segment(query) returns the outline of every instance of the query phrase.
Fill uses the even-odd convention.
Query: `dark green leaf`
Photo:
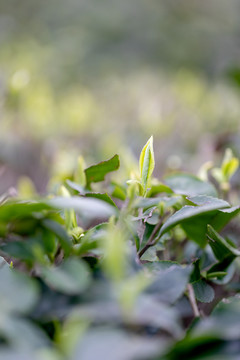
[[[240,251],[227,242],[226,240],[215,231],[211,225],[208,225],[207,229],[207,233],[209,241],[209,245],[210,245],[214,253],[214,254],[219,261],[221,261],[225,258],[231,256],[234,258],[238,256],[240,256]]]
[[[217,214],[218,210],[229,206],[229,204],[222,200],[210,197],[204,197],[199,196],[188,199],[192,202],[196,202],[203,203],[203,205],[195,206],[191,206],[187,205],[169,217],[162,227],[160,231],[159,236],[161,236],[172,228],[177,224],[181,224],[185,231],[189,234],[191,238],[197,242],[200,246],[204,246],[206,243],[205,236],[207,223],[211,222],[212,217]]]
[[[46,219],[42,221],[43,226],[47,229],[54,233],[57,237],[58,238],[61,245],[64,250],[66,255],[68,255],[71,249],[71,242],[67,233],[63,227],[58,223],[55,221],[48,219]]]
[[[147,291],[151,293],[155,293],[159,299],[159,300],[170,303],[174,303],[184,292],[188,283],[190,275],[192,271],[192,267],[188,266],[184,268],[177,265],[174,265],[156,275],[156,279],[153,284],[150,285]]]
[[[203,280],[199,280],[193,283],[193,287],[196,299],[200,301],[201,302],[207,303],[211,302],[214,298],[215,295],[214,290],[212,287]]]

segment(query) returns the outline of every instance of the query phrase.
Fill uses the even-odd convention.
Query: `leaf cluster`
[[[185,173],[173,173],[160,180],[153,178],[155,163],[152,136],[143,148],[139,161],[139,173],[132,173],[131,178],[121,182],[112,179],[111,173],[119,169],[120,163],[118,155],[90,167],[86,167],[82,158],[78,159],[77,166],[72,176],[56,186],[53,191],[44,197],[34,196],[9,198],[3,194],[0,210],[0,284],[0,354],[3,359],[40,359],[59,360],[118,359],[122,360],[141,359],[236,359],[239,353],[240,284],[239,235],[238,218],[240,207],[237,203],[231,206],[231,177],[237,169],[238,161],[228,150],[221,168],[210,167],[201,177]]]

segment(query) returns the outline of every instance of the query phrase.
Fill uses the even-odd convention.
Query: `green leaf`
[[[179,196],[175,196],[173,197],[160,197],[148,198],[138,197],[134,203],[133,206],[136,208],[141,208],[146,209],[155,206],[160,206],[161,203],[164,204],[164,207],[169,208],[167,207],[172,207],[180,203],[181,201],[181,197]]]
[[[68,186],[79,194],[84,195],[86,191],[85,190],[83,186],[76,183],[68,179],[67,178],[66,182]]]
[[[215,295],[214,290],[212,287],[203,280],[200,280],[193,283],[193,287],[196,299],[200,301],[200,302],[209,303],[213,300]]]
[[[223,175],[227,182],[232,177],[237,170],[239,166],[239,160],[235,157],[233,155],[232,150],[228,148],[226,150],[222,165],[221,169]]]
[[[166,264],[166,269],[156,274],[154,283],[149,286],[147,290],[148,293],[153,293],[157,294],[158,299],[162,301],[170,303],[174,303],[184,292],[188,283],[190,275],[193,269],[192,266],[182,267],[178,265],[173,265],[169,267]]]
[[[0,221],[11,221],[17,218],[23,218],[25,217],[32,216],[36,213],[43,212],[41,211],[48,210],[52,210],[52,206],[43,201],[12,201],[1,206],[0,209]]]
[[[64,261],[60,266],[54,267],[49,268],[45,267],[41,269],[41,273],[44,280],[47,284],[55,290],[62,292],[69,295],[73,295],[78,294],[86,290],[89,285],[90,281],[90,276],[88,268],[86,264],[82,261],[77,260],[72,258]]]
[[[71,248],[71,242],[67,233],[63,227],[58,223],[55,221],[48,219],[46,219],[42,221],[42,225],[47,229],[54,233],[57,237],[65,253],[65,255],[69,255]]]
[[[161,193],[172,194],[173,192],[171,188],[165,184],[158,182],[160,183],[154,184],[151,185],[151,189],[149,191],[147,195],[148,197],[152,197],[156,195],[157,194]]]
[[[186,195],[188,196],[205,195],[216,197],[217,197],[217,192],[215,188],[211,183],[203,181],[197,177],[192,175],[188,174],[177,173],[177,174],[172,175],[165,178],[165,181],[168,186],[177,194]]]
[[[162,272],[163,272],[173,266],[179,266],[177,267],[181,268],[181,265],[178,263],[174,261],[160,260],[162,261],[155,261],[149,262],[145,264],[144,263],[144,267],[151,271],[151,273],[155,274],[159,274]]]
[[[62,210],[69,209],[73,209],[80,215],[84,218],[89,219],[99,218],[100,219],[104,218],[109,217],[116,214],[116,209],[112,206],[104,201],[94,198],[90,198],[78,197],[74,196],[69,198],[58,197],[48,200],[48,204],[54,208]]]
[[[0,298],[0,304],[1,312],[9,312],[13,311],[21,313],[27,313],[35,304],[37,300],[38,296],[38,288],[35,281],[28,276],[17,271],[9,267],[9,264],[0,256],[0,281],[1,285]]]
[[[236,206],[234,207],[228,208],[220,210],[218,212],[213,219],[212,218],[211,225],[218,231],[219,231],[230,221],[239,214],[240,210],[240,206]]]
[[[160,230],[159,237],[171,229],[178,224],[181,224],[185,231],[189,233],[190,237],[195,241],[201,246],[205,246],[206,243],[205,236],[207,224],[210,222],[212,217],[217,213],[219,209],[228,207],[230,205],[228,203],[222,200],[210,197],[202,196],[193,197],[188,199],[192,202],[203,204],[198,206],[191,206],[187,205],[169,217]],[[194,222],[192,221],[194,218]]]
[[[111,195],[113,195],[111,196],[124,201],[126,198],[126,189],[121,185],[115,182],[111,182],[111,184],[114,188],[111,194]]]
[[[71,230],[73,228],[77,227],[77,221],[75,211],[72,209],[68,209],[70,210],[65,210],[64,214],[65,216],[65,225],[67,230]],[[61,196],[68,198],[72,197],[71,196],[69,192],[66,188],[66,187],[62,185],[60,188],[59,192]]]
[[[109,173],[110,172],[115,171],[119,168],[120,164],[118,155],[114,155],[111,159],[104,161],[101,162],[95,165],[88,167],[85,171],[87,186],[88,187],[93,182],[99,182],[104,180],[105,179],[105,175]]]
[[[86,176],[84,171],[85,165],[85,164],[84,160],[82,156],[79,156],[77,160],[77,166],[74,175],[74,182],[78,183],[79,184],[83,187],[85,187],[86,183]]]
[[[201,319],[196,325],[192,332],[191,336],[214,336],[219,339],[228,340],[236,340],[235,343],[239,343],[240,333],[239,321],[240,317],[240,301],[238,296],[227,298],[220,301],[211,314],[211,316]],[[222,359],[229,359],[228,351]],[[233,359],[238,359],[239,352],[238,349],[236,355]],[[218,353],[214,359],[219,359]],[[220,352],[221,354],[223,350],[221,346]],[[231,346],[231,342],[227,342]]]
[[[5,244],[1,245],[1,250],[6,254],[14,258],[20,259],[24,261],[32,261],[34,260],[34,256],[29,246],[28,242],[18,241],[12,241],[14,242],[9,242]]]
[[[211,247],[217,259],[220,261],[224,260],[227,257],[231,256],[234,258],[238,256],[240,256],[240,251],[233,246],[233,244],[229,244],[224,238],[217,233],[211,225],[208,225],[207,230],[207,235],[209,240],[209,244]]]
[[[147,142],[145,146],[144,146],[140,155],[139,164],[140,173],[141,181],[144,191],[145,192],[146,192],[149,185],[150,179],[154,169],[155,164],[153,146],[153,137],[151,136],[149,140]]]
[[[70,360],[80,360],[78,359],[89,360],[95,359],[104,360],[102,359],[111,360],[119,360],[142,359],[152,358],[163,352],[163,347],[165,350],[165,342],[161,339],[157,342],[146,336],[135,335],[128,331],[124,331],[118,328],[107,326],[98,326],[85,333],[83,337],[77,343],[77,345]]]
[[[117,209],[119,208],[117,206],[111,198],[107,193],[98,193],[90,192],[92,193],[87,193],[86,192],[85,197],[90,197],[94,198],[99,199],[113,206]]]

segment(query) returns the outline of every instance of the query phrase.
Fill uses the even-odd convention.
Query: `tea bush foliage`
[[[202,166],[198,175],[180,172],[167,174],[160,180],[154,177],[155,162],[152,136],[143,148],[139,158],[139,169],[133,168],[125,180],[118,176],[121,160],[118,155],[92,166],[86,166],[82,157],[78,158],[74,171],[50,180],[48,195],[39,197],[28,178],[20,183],[17,194],[11,189],[1,197],[0,216],[0,249],[1,253],[0,274],[1,283],[0,300],[0,353],[2,359],[71,360],[89,360],[93,359],[122,360],[146,359],[150,360],[199,359],[237,359],[240,351],[240,292],[239,233],[238,217],[240,210],[238,194],[230,182],[238,167],[239,161],[228,148],[220,167],[207,163]]]

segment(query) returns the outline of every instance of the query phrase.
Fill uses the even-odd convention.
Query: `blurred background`
[[[229,145],[236,155],[240,156],[240,141],[238,136],[240,128],[240,2],[236,0],[148,0],[67,0],[0,0],[0,180],[0,193],[17,184],[25,175],[31,179],[40,193],[44,193],[50,176],[57,172],[71,171],[79,154],[83,155],[88,165],[110,157],[116,153],[120,154],[123,166],[138,158],[141,149],[149,137],[153,134],[156,163],[156,175],[161,176],[167,169],[196,171],[203,162],[218,159]]]

